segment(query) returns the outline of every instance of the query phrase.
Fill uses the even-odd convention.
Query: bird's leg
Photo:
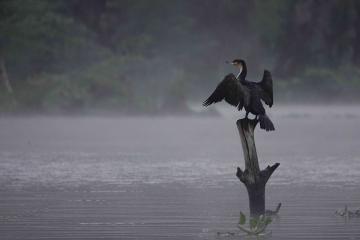
[[[249,112],[246,112],[245,118],[248,119],[248,116]]]

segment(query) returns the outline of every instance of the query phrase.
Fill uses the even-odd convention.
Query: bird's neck
[[[245,78],[247,74],[247,70],[246,66],[243,66],[239,68],[239,72],[237,76],[237,79],[241,80],[245,80]]]
[[[239,72],[236,77],[238,79],[239,79],[242,72],[243,67],[242,69],[242,67],[239,68]]]

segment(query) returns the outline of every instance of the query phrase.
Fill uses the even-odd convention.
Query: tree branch
[[[237,167],[237,170],[236,175],[240,181],[244,183],[245,185],[246,181],[246,176],[245,172],[242,171],[240,167]]]
[[[261,171],[261,176],[262,174],[265,183],[267,182],[275,170],[279,167],[280,163],[276,163],[271,166],[269,166],[265,169]]]

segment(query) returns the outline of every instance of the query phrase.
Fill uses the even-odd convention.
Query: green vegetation
[[[42,0],[1,0],[0,5],[0,112],[36,112],[75,113],[101,110],[127,113],[186,112],[185,99],[198,100],[203,99],[225,73],[234,70],[224,64],[225,60],[241,57],[248,61],[250,80],[259,80],[263,69],[267,68],[274,73],[276,100],[293,101],[348,101],[359,100],[360,76],[360,2],[355,0],[315,1],[296,1],[278,0],[260,1],[211,0],[203,1],[177,0],[172,1],[156,0],[117,1],[113,0],[70,0],[64,1]]]
[[[268,226],[272,221],[271,217],[270,216],[262,215],[258,216],[260,217],[253,217],[249,219],[248,223],[248,227],[245,226],[247,222],[247,219],[245,214],[241,212],[240,213],[239,221],[237,227],[248,236],[254,236],[258,237],[267,235],[266,234],[266,229]],[[225,237],[230,236],[234,236],[239,235],[234,232],[218,232],[217,235]]]
[[[259,235],[264,233],[267,227],[272,221],[271,217],[263,215],[260,216],[255,218],[251,218],[249,221],[249,227],[245,227],[246,221],[246,217],[241,211],[240,213],[240,217],[238,225],[238,228],[249,235]]]

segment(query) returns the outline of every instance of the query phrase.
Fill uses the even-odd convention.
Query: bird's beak
[[[225,61],[226,64],[229,64],[234,65],[234,63],[229,61]]]

